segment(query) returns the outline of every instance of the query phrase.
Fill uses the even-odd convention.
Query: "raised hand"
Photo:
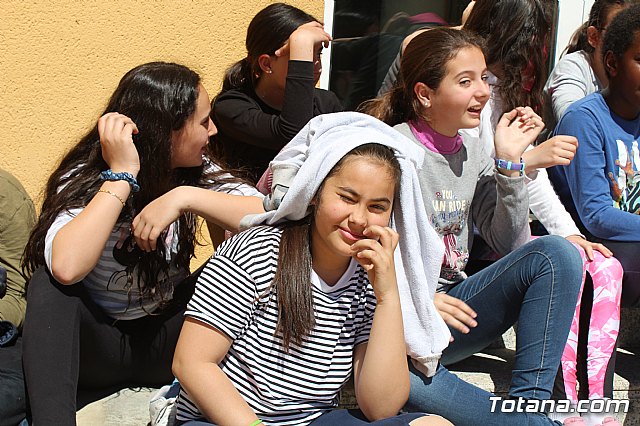
[[[468,3],[462,14],[461,21],[461,26],[459,27],[464,27],[464,26],[470,15],[475,5],[475,0],[473,0]]]
[[[537,137],[544,127],[544,124],[539,116],[529,107],[517,107],[511,111],[503,114],[496,127],[495,138],[496,158],[508,160],[519,164],[522,155],[529,145],[535,141]]]
[[[275,55],[279,57],[290,55],[290,59],[314,61],[314,49],[321,50],[321,47],[327,47],[332,38],[324,29],[323,25],[316,21],[300,25],[290,36],[283,46],[276,50]]]
[[[397,285],[394,258],[394,251],[398,243],[399,237],[397,233],[389,227],[385,227],[374,225],[365,229],[363,233],[367,238],[355,242],[351,247],[355,259],[367,272],[377,298],[379,302],[384,299],[385,295],[391,292],[397,292]]]
[[[98,121],[98,129],[103,158],[109,166],[114,172],[130,172],[135,178],[140,168],[140,162],[138,153],[133,141],[133,135],[138,133],[138,129],[136,125],[129,117],[115,112],[104,114]]]

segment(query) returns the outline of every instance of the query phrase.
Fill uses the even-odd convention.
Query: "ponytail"
[[[593,51],[593,47],[588,43],[588,36],[587,31],[589,27],[588,21],[583,24],[573,33],[569,42],[565,50],[566,54],[568,54],[583,50],[588,52]]]
[[[287,41],[292,33],[300,26],[310,22],[317,21],[314,17],[295,7],[284,3],[272,3],[256,14],[249,24],[245,41],[247,56],[227,69],[224,77],[222,89],[218,95],[233,89],[249,89],[255,86],[256,81],[261,72],[257,59],[263,54],[274,55],[276,50],[283,46]]]
[[[364,102],[358,107],[358,111],[370,115],[391,126],[407,121],[413,114],[415,108],[407,108],[412,101],[405,99],[405,90],[402,81],[398,80],[388,92],[376,98]]]
[[[251,63],[248,57],[245,58],[237,62],[227,69],[224,76],[221,93],[234,89],[240,89],[252,87],[254,82],[254,74]]]
[[[595,0],[590,11],[589,18],[572,36],[570,41],[566,49],[567,54],[582,50],[590,54],[594,53],[595,47],[590,44],[588,40],[588,27],[594,27],[601,33],[607,25],[606,21],[611,11],[617,8],[621,9],[626,7],[628,3],[626,0]]]

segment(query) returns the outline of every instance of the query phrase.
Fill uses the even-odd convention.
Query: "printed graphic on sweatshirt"
[[[466,199],[461,200],[450,190],[443,190],[435,193],[435,197],[432,200],[432,207],[433,211],[430,216],[430,222],[438,234],[442,236],[445,247],[445,251],[441,271],[441,277],[447,280],[455,280],[461,273],[468,262],[469,254],[465,244],[458,244],[458,239],[461,233],[466,226],[468,218],[468,203]]]
[[[617,177],[611,172],[607,173],[611,183],[611,189],[614,207],[624,211],[636,214],[640,214],[640,174],[638,171],[638,165],[640,165],[640,158],[637,141],[632,142],[631,153],[623,141],[617,139],[618,154],[618,158],[615,162],[617,169]]]

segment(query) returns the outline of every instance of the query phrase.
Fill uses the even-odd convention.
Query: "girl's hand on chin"
[[[517,107],[511,111],[503,114],[496,128],[495,137],[496,158],[507,160],[517,163],[519,163],[523,153],[535,140],[544,127],[542,119],[529,107]]]
[[[351,247],[354,259],[368,272],[369,279],[372,285],[379,304],[387,294],[397,292],[397,288],[394,258],[394,252],[399,240],[399,236],[395,231],[388,227],[374,225],[365,229],[364,233],[368,238],[357,241]]]
[[[114,172],[130,172],[135,178],[140,168],[140,162],[138,153],[133,141],[133,135],[138,133],[138,129],[136,125],[129,117],[115,112],[104,114],[98,121],[98,129],[103,159]]]

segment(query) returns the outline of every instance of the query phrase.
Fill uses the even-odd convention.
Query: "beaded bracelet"
[[[520,176],[524,176],[525,166],[525,161],[521,158],[519,163],[515,163],[511,161],[502,159],[495,159],[495,164],[497,168],[508,170],[518,171],[520,172]]]
[[[125,172],[114,172],[110,169],[101,172],[100,177],[101,180],[114,181],[123,180],[129,183],[133,192],[137,192],[141,189],[136,180],[131,173]]]

